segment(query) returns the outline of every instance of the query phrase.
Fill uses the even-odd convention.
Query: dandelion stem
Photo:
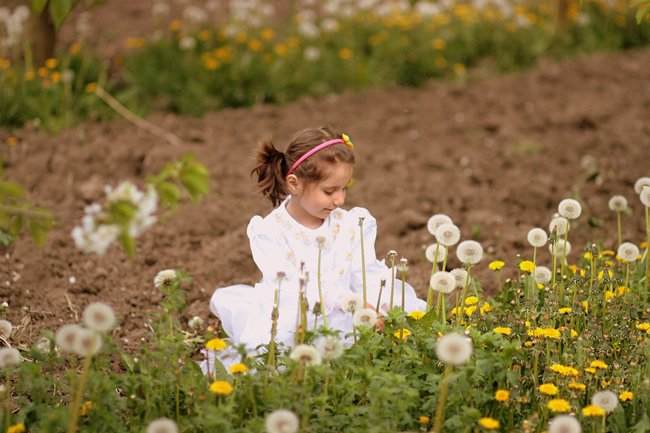
[[[536,278],[536,253],[537,247],[534,247],[533,264],[532,283],[531,298],[535,296],[536,294],[537,287]]]
[[[364,218],[360,217],[359,219],[360,233],[361,257],[362,261],[362,276],[363,298],[363,305],[367,305],[366,282],[365,258],[364,242],[363,231],[363,224]]]
[[[391,288],[390,305],[389,309],[393,308],[394,297],[395,277],[395,256],[393,253],[391,256],[391,277],[392,275],[391,282]]]
[[[402,310],[405,311],[405,273],[406,271],[404,267],[402,269],[402,276],[401,280],[402,284]]]
[[[321,262],[322,250],[319,249],[318,258],[318,283],[319,295],[321,306],[321,311],[324,323],[326,330],[329,330],[329,328],[323,300],[322,290],[321,283]],[[366,293],[365,286],[365,269],[364,272],[364,303],[365,301],[365,297]]]
[[[428,313],[432,307],[433,300],[433,296],[434,292],[432,287],[430,283],[429,285],[429,290],[427,298],[427,303],[426,312]],[[437,260],[439,249],[439,243],[436,243],[436,250],[434,256],[434,261],[433,263],[431,275],[433,276],[435,274],[437,266]]]
[[[442,426],[444,419],[446,400],[447,394],[449,387],[451,374],[453,369],[453,365],[447,364],[443,375],[442,382],[442,386],[440,391],[436,414],[435,425],[434,423],[433,433],[442,433]]]
[[[7,432],[10,426],[11,410],[11,367],[8,367],[6,373],[6,383],[5,398],[6,396],[5,403],[5,432]]]
[[[622,241],[621,219],[621,212],[619,211],[617,211],[617,220],[618,238],[618,245],[621,245]]]
[[[466,281],[463,291],[462,295],[461,304],[457,306],[457,321],[456,326],[460,326],[466,297],[470,279],[471,267],[471,265],[468,265]]]
[[[650,277],[650,253],[649,255],[650,249],[650,218],[649,211],[650,207],[645,206],[646,220],[647,240],[646,247],[645,258],[646,264],[645,271],[644,294],[644,301],[646,305],[648,302],[648,281]]]
[[[570,223],[567,219],[567,224],[563,248],[561,266],[561,274],[560,291],[559,295],[560,297],[559,302],[559,306],[562,307],[564,284],[565,265],[566,257],[567,244],[568,234],[570,227]]]
[[[92,361],[93,353],[92,355],[92,350],[95,346],[98,336],[96,332],[93,332],[89,352],[85,358],[83,366],[82,373],[76,393],[74,401],[72,404],[70,416],[69,420],[68,433],[75,433],[77,430],[78,418],[83,392],[87,381],[88,375]]]

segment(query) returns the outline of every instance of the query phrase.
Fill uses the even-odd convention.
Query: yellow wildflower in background
[[[140,48],[144,46],[145,44],[145,38],[141,37],[130,37],[125,40],[125,47],[128,48]]]
[[[408,314],[410,315],[407,316],[414,318],[415,320],[419,320],[421,318],[425,315],[425,313],[421,311],[414,311]]]
[[[348,60],[352,58],[354,54],[352,50],[348,48],[343,48],[339,50],[338,54],[340,58],[344,60]]]
[[[172,20],[169,25],[169,29],[172,31],[179,31],[182,25],[182,21],[178,20]]]
[[[427,424],[430,420],[430,418],[426,416],[420,416],[419,420],[420,424]]]
[[[229,372],[233,374],[240,374],[248,372],[249,370],[245,364],[241,363],[237,363],[233,365],[229,368]]]
[[[530,341],[527,341],[523,344],[527,347],[530,347],[534,344]]]
[[[590,366],[596,368],[602,369],[606,369],[608,368],[607,364],[599,360],[595,360],[590,363]]]
[[[411,331],[405,328],[402,329],[402,330],[395,332],[394,336],[398,338],[401,336],[402,340],[405,341],[406,341],[408,336],[411,335]]]
[[[438,56],[435,60],[437,68],[443,69],[447,67],[448,63],[446,59],[444,57]]]
[[[7,145],[12,146],[16,144],[17,142],[17,138],[12,136],[7,139]]]
[[[261,32],[261,38],[264,39],[268,40],[274,38],[275,34],[275,32],[273,29],[267,28]]]
[[[572,389],[581,391],[585,391],[586,389],[586,385],[584,384],[572,382],[572,383],[568,385],[569,389]]]
[[[498,334],[505,335],[511,335],[511,331],[510,328],[506,327],[496,327],[498,328],[494,328],[493,331],[494,332]]]
[[[228,395],[232,393],[233,389],[232,385],[229,383],[225,381],[215,381],[210,385],[209,390],[211,392],[220,395]]]
[[[631,392],[628,391],[624,392],[619,395],[619,399],[622,401],[628,401],[632,399],[633,399],[634,396],[632,392]]]
[[[60,82],[61,78],[61,74],[60,73],[55,71],[55,72],[52,73],[51,78],[52,82],[56,83]]]
[[[481,309],[481,313],[488,312],[492,311],[492,309],[489,303],[485,303]]]
[[[76,54],[80,51],[81,47],[82,46],[78,43],[75,43],[71,44],[68,50],[70,54],[74,55]]]
[[[543,384],[539,386],[539,391],[546,395],[548,395],[552,396],[557,394],[558,390],[557,386],[553,384],[547,383],[548,384]]]
[[[571,312],[572,310],[573,309],[566,307],[568,308],[560,308],[558,311],[563,314],[567,314]]]
[[[454,71],[457,75],[462,75],[466,74],[466,66],[460,63],[457,63],[453,65]]]
[[[45,61],[45,66],[49,69],[54,69],[56,68],[58,64],[58,60],[55,58],[50,58]]]
[[[605,411],[601,408],[597,406],[593,405],[589,405],[583,408],[582,409],[582,414],[585,416],[603,416],[605,415]]]
[[[531,272],[536,268],[535,264],[531,261],[522,261],[519,265],[519,267],[522,271],[527,272]]]
[[[505,264],[503,261],[494,261],[489,264],[489,269],[494,270],[496,271],[501,269]]]
[[[82,405],[81,410],[81,414],[82,416],[86,416],[89,410],[93,408],[93,402],[91,401],[87,401]]]
[[[590,373],[594,374],[596,373],[596,369],[594,368],[585,368],[585,371]]]
[[[495,394],[495,399],[499,402],[505,402],[509,401],[510,395],[509,391],[505,390],[498,390]]]
[[[85,87],[85,92],[88,93],[93,93],[95,92],[97,87],[97,83],[96,83],[92,82],[94,83],[88,83]]]
[[[252,39],[248,44],[248,48],[252,51],[260,51],[263,47],[263,46],[262,42],[257,39]]]
[[[608,381],[604,379],[602,379],[601,382],[601,387],[604,388],[608,387],[611,383],[613,381]]]
[[[286,45],[281,43],[277,44],[276,44],[274,48],[274,52],[279,56],[283,57],[287,55],[288,51],[288,49]]]
[[[541,328],[537,327],[534,329],[529,329],[527,332],[528,336],[538,337],[540,336],[544,336],[545,330]]]
[[[7,432],[8,433],[21,433],[25,432],[25,425],[21,423],[20,423],[8,427]]]
[[[613,256],[616,254],[614,251],[610,250],[604,250],[601,254],[601,256],[606,256],[604,255]]]
[[[212,33],[208,30],[201,30],[198,35],[198,39],[202,41],[206,41],[210,38],[211,34]]]
[[[478,298],[474,296],[470,296],[466,298],[465,303],[467,305],[473,305],[477,303],[478,303]]]
[[[650,323],[645,322],[643,323],[636,324],[636,328],[643,331],[648,331],[650,328]]]
[[[500,424],[498,420],[488,417],[484,417],[478,420],[478,424],[480,425],[487,430],[492,430],[496,429],[500,427]]]
[[[447,44],[443,39],[437,38],[432,41],[432,45],[434,49],[438,50],[442,50],[446,48],[447,46]]]
[[[206,348],[210,350],[220,351],[221,350],[225,349],[227,346],[226,342],[219,338],[215,338],[210,340],[206,343]]]
[[[465,309],[465,312],[467,316],[471,316],[477,309],[477,307],[475,306],[470,306]]]
[[[600,280],[603,279],[604,271],[605,270],[601,270],[598,275],[598,279]],[[609,278],[612,278],[613,276],[613,275],[612,271],[608,270]]]
[[[548,402],[547,406],[549,410],[555,413],[559,413],[568,412],[571,408],[571,406],[569,402],[563,399],[553,399]]]
[[[542,335],[547,338],[554,339],[558,339],[561,335],[560,331],[556,329],[552,328],[545,328]]]

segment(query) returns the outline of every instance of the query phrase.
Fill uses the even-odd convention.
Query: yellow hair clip
[[[354,146],[350,139],[346,134],[342,134],[342,138],[345,144],[352,149],[354,149]]]

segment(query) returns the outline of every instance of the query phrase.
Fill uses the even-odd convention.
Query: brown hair
[[[329,127],[303,129],[293,136],[285,152],[278,151],[271,140],[262,141],[257,149],[257,163],[250,175],[257,175],[258,179],[257,184],[259,192],[272,201],[274,207],[289,195],[285,179],[286,174],[296,161],[310,150],[327,141],[341,138],[341,134],[336,133]],[[352,149],[343,143],[335,143],[316,152],[301,163],[292,173],[309,184],[318,182],[323,179],[327,167],[337,163],[345,163],[353,165],[355,161]]]

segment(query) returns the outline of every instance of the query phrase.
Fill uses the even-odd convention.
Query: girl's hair
[[[296,161],[310,150],[327,141],[342,138],[340,134],[335,132],[329,127],[303,129],[294,135],[284,153],[277,150],[270,139],[260,143],[257,149],[257,164],[251,173],[257,175],[258,179],[257,183],[258,191],[271,200],[274,207],[289,195],[285,179],[286,174]],[[343,143],[335,143],[316,152],[303,161],[292,173],[309,184],[318,182],[322,180],[328,167],[336,163],[345,163],[353,165],[355,161],[352,149]]]

